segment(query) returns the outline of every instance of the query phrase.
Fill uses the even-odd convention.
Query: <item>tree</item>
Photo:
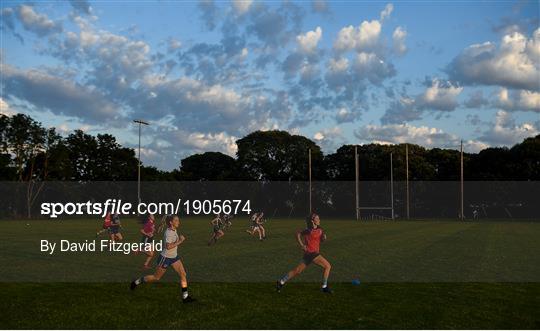
[[[219,152],[207,152],[202,154],[196,154],[188,157],[181,160],[180,175],[181,180],[193,180],[197,181],[214,180],[227,180],[234,179],[236,175],[236,162],[234,158]]]
[[[312,141],[302,136],[296,135],[291,135],[285,131],[276,131],[256,131],[237,141],[238,152],[237,150],[238,168],[245,179],[256,180],[299,181],[308,179],[308,150],[311,149],[312,161],[312,179],[323,179],[323,155],[320,148]]]

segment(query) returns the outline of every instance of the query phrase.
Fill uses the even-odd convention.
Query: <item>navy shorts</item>
[[[158,266],[163,268],[166,269],[171,265],[180,260],[180,258],[181,257],[177,256],[174,258],[167,258],[160,254],[158,258],[157,263]]]
[[[109,234],[116,234],[120,233],[120,227],[118,226],[112,226],[107,230],[109,230]]]
[[[145,244],[149,244],[153,242],[153,237],[150,237],[146,235],[143,235],[141,241],[141,243]]]
[[[306,265],[308,265],[312,263],[314,259],[321,255],[317,252],[311,253],[306,252],[303,257],[302,260],[302,262]]]

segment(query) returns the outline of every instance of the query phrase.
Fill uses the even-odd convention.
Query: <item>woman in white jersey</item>
[[[164,234],[164,246],[157,262],[158,265],[154,274],[141,277],[133,281],[130,286],[132,290],[142,283],[159,281],[166,271],[166,270],[170,265],[179,275],[181,280],[182,294],[182,300],[184,303],[196,301],[188,294],[188,287],[185,269],[181,260],[177,252],[177,247],[185,241],[185,237],[182,235],[178,235],[177,230],[180,224],[180,220],[178,216],[174,215],[169,215],[166,219],[167,228]]]

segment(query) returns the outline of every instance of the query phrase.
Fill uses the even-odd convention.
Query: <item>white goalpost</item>
[[[357,149],[357,146],[355,146],[355,200],[356,220],[366,219],[377,220],[388,219],[395,220],[394,203],[394,194],[393,171],[393,153],[390,153],[390,205],[388,206],[385,205],[381,206],[360,206],[359,185],[359,157]],[[370,210],[377,211],[390,210],[390,217],[386,217],[382,215],[374,213],[369,213],[363,217],[364,213],[361,211],[368,211]]]

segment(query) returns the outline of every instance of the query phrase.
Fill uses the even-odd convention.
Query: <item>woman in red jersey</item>
[[[296,235],[297,240],[304,253],[302,260],[298,265],[279,280],[277,281],[276,288],[278,292],[279,292],[286,282],[303,272],[307,266],[313,262],[324,269],[323,278],[322,291],[326,293],[331,293],[331,291],[327,284],[331,268],[330,264],[320,253],[320,243],[326,239],[326,235],[320,225],[320,219],[318,215],[313,212],[306,220],[307,228],[302,231],[298,231]]]

